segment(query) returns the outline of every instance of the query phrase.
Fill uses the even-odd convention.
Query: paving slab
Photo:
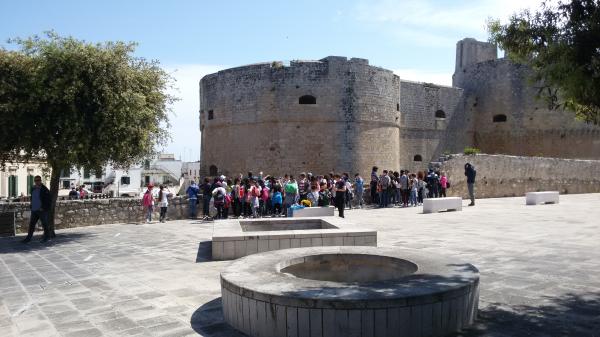
[[[219,273],[235,261],[211,261],[211,235],[220,222],[170,221],[166,223],[105,225],[59,230],[57,239],[45,244],[35,242],[25,245],[18,243],[24,237],[0,238],[0,330],[8,336],[202,336],[243,336],[223,322]],[[378,231],[377,246],[413,249],[457,258],[475,265],[480,271],[480,309],[474,326],[459,335],[464,336],[597,336],[600,329],[600,220],[600,194],[561,195],[559,204],[525,206],[523,197],[477,200],[477,206],[469,207],[464,200],[462,212],[423,214],[421,208],[354,209],[345,213],[349,228],[356,230],[370,229]],[[376,321],[383,319],[374,313],[361,319]],[[290,247],[302,245],[301,239],[290,239]]]

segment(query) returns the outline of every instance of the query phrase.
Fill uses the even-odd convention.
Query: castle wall
[[[587,159],[600,159],[600,127],[587,124],[576,120],[573,113],[561,110],[549,109],[543,100],[536,98],[538,89],[528,81],[532,74],[528,67],[514,63],[506,59],[500,59],[471,64],[458,69],[454,75],[454,84],[464,89],[465,97],[465,111],[468,117],[473,119],[474,134],[473,146],[480,148],[485,153],[497,153],[527,156],[538,156]],[[495,118],[507,117],[505,122],[495,121]]]
[[[368,174],[372,165],[398,167],[399,113],[395,108],[399,102],[399,78],[390,71],[370,66],[367,60],[338,57],[329,57],[319,61],[298,61],[286,66],[276,62],[228,69],[205,77],[200,81],[202,156],[202,170],[205,175],[210,173],[210,166],[217,166],[219,174],[230,175],[249,171],[280,175],[305,171],[317,173],[327,173],[332,170]],[[299,104],[299,97],[309,95],[316,97],[316,104]],[[208,116],[211,109],[214,118],[209,121]]]
[[[600,193],[600,160],[584,160],[570,159],[481,154],[468,156],[461,155],[455,156],[442,164],[441,171],[445,171],[451,183],[451,187],[447,192],[448,196],[457,196],[468,198],[466,179],[464,175],[464,165],[468,162],[474,165],[477,172],[475,187],[476,198],[506,197],[524,196],[526,192],[556,190],[562,194],[583,193]]]
[[[454,119],[462,117],[462,89],[441,86],[427,83],[421,83],[406,81],[401,81],[400,94],[402,125],[400,140],[400,168],[415,171],[425,168],[430,161],[434,160],[445,151],[452,151],[454,147],[445,145],[451,143],[446,135],[450,130],[456,130]],[[414,160],[416,155],[421,155],[422,162]],[[436,112],[444,114],[444,118],[436,117]],[[465,128],[459,128],[461,134],[465,132]]]

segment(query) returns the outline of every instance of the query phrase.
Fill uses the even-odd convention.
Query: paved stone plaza
[[[26,246],[18,243],[19,238],[0,238],[0,336],[240,336],[223,323],[220,301],[219,272],[232,261],[210,261],[212,226],[219,226],[219,222],[173,221],[168,223],[108,225],[58,231],[59,238],[48,244],[32,243]],[[410,248],[456,257],[478,267],[481,274],[479,319],[473,329],[465,332],[464,336],[600,336],[600,206],[600,194],[562,195],[558,205],[525,206],[525,197],[477,200],[477,207],[464,207],[463,211],[421,214],[421,208],[351,210],[345,216],[359,227],[364,226],[378,231],[378,246]]]

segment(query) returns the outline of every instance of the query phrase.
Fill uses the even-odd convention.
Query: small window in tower
[[[400,111],[400,107],[399,103],[397,103],[396,108],[397,111]]]
[[[442,110],[437,110],[435,113],[435,118],[441,119],[445,119],[446,117],[446,115],[444,111]]]
[[[417,162],[421,162],[422,160],[422,156],[417,154],[417,155],[414,156],[413,161]]]
[[[215,165],[211,165],[209,168],[209,176],[217,176],[218,172],[218,168]]]
[[[507,120],[507,116],[503,114],[493,115],[493,122],[495,123],[502,122],[506,122]]]
[[[299,104],[316,104],[316,97],[309,95],[304,95],[299,98]]]
[[[214,112],[213,110],[209,110],[208,113],[208,120],[210,120],[214,119]]]

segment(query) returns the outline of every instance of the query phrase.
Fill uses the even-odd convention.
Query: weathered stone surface
[[[600,127],[578,121],[572,112],[548,108],[542,100],[536,99],[538,88],[529,83],[531,73],[525,66],[513,63],[507,59],[498,59],[494,45],[465,38],[457,43],[456,67],[452,87],[402,80],[390,71],[369,65],[367,60],[332,56],[316,61],[292,61],[288,66],[279,62],[255,64],[223,70],[206,76],[200,82],[200,106],[202,175],[235,175],[249,171],[278,175],[310,171],[317,174],[324,174],[331,171],[369,174],[372,166],[395,170],[405,169],[420,170],[446,152],[461,153],[466,146],[478,147],[485,153],[568,158],[600,159]],[[314,96],[317,104],[300,104],[300,96]],[[503,122],[493,121],[499,116]]]
[[[479,286],[479,273],[473,265],[453,259],[419,251],[394,248],[358,247],[309,247],[250,255],[235,262],[221,273],[222,296],[228,300],[222,305],[226,321],[237,329],[251,336],[266,336],[265,332],[276,331],[276,320],[260,320],[267,307],[274,306],[288,312],[293,309],[295,315],[287,317],[287,334],[280,336],[307,336],[314,328],[308,318],[309,310],[321,311],[322,321],[317,319],[317,325],[327,329],[330,336],[362,335],[363,327],[360,319],[348,320],[349,312],[359,317],[368,312],[375,312],[374,336],[396,336],[413,335],[413,330],[424,336],[443,336],[466,328],[477,310],[475,297]],[[434,328],[433,305],[450,304],[450,315],[457,317],[453,323],[433,334]],[[386,327],[387,317],[395,315],[405,308],[414,314],[406,325],[388,333]],[[231,303],[242,302],[246,298],[257,303],[256,307],[239,313]],[[243,322],[246,316],[258,317],[259,330],[244,330]],[[369,322],[365,322],[365,327],[374,326]]]
[[[474,165],[477,171],[475,186],[475,198],[485,198],[515,196],[524,197],[527,192],[544,191],[558,191],[562,194],[600,192],[600,160],[585,160],[497,155],[478,154],[469,156],[461,155],[455,155],[441,165],[440,170],[445,171],[451,183],[451,188],[447,190],[447,195],[468,198],[466,179],[464,172],[464,165],[468,162]]]
[[[106,199],[72,200],[58,201],[56,206],[55,225],[57,229],[116,223],[140,223],[145,221],[145,212],[142,207],[140,198],[120,199]],[[26,233],[28,229],[29,221],[31,215],[29,202],[13,202],[9,203],[0,203],[0,212],[16,212],[16,229],[17,233]],[[187,218],[189,203],[186,198],[176,197],[170,200],[167,215],[167,219],[172,220],[183,219]],[[153,219],[158,219],[160,208],[155,206],[154,210]],[[38,227],[41,228],[41,223],[38,222]]]
[[[60,229],[56,239],[46,245],[33,241],[28,245],[19,244],[22,234],[15,238],[0,238],[0,335],[15,336],[31,335],[60,336],[56,326],[69,322],[89,321],[95,328],[75,331],[69,334],[75,336],[98,335],[99,329],[103,336],[130,335],[151,336],[151,332],[137,322],[158,316],[191,327],[197,335],[212,337],[241,337],[223,320],[219,273],[234,261],[211,261],[210,242],[214,227],[221,223],[183,220],[148,224],[119,224]],[[592,336],[600,330],[600,286],[600,253],[598,241],[600,210],[597,206],[600,194],[560,195],[560,204],[533,207],[524,205],[524,197],[477,200],[476,207],[464,207],[463,211],[423,215],[419,208],[364,209],[347,211],[345,215],[353,229],[371,228],[378,231],[378,246],[414,249],[422,252],[456,257],[470,262],[480,270],[479,312],[472,328],[462,332],[461,336]],[[117,333],[100,328],[102,323],[125,316],[137,323],[135,327]],[[382,318],[374,310],[361,316],[366,336],[375,331],[374,323]],[[411,311],[388,313],[399,319],[386,321],[401,326],[411,319]],[[165,335],[177,335],[184,330],[175,325]],[[311,311],[310,322],[321,322],[322,317]],[[44,313],[45,306],[54,306],[51,316]],[[434,308],[432,312],[445,312],[448,308]],[[449,325],[451,316],[438,324]],[[349,309],[348,318],[358,319]],[[242,303],[240,310],[248,307],[248,303]],[[282,311],[275,311],[278,321]]]
[[[212,239],[212,260],[224,260],[235,259],[255,253],[283,249],[301,247],[312,247],[342,245],[353,246],[377,246],[377,232],[367,229],[358,230],[350,227],[345,219],[333,217],[317,218],[282,218],[247,220],[232,219],[219,222],[219,226],[215,226]]]

